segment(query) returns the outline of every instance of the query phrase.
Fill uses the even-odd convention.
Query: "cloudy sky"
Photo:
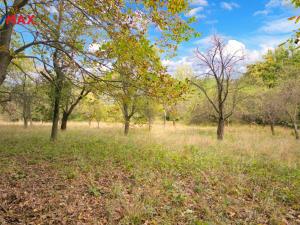
[[[246,63],[251,63],[261,59],[261,57],[268,49],[272,49],[284,41],[291,37],[292,33],[299,25],[295,25],[294,22],[287,20],[289,17],[300,14],[299,10],[294,9],[292,5],[290,5],[288,0],[235,0],[231,1],[211,0],[191,0],[192,8],[189,13],[185,15],[186,17],[195,16],[198,18],[198,22],[194,23],[193,27],[203,35],[198,39],[193,39],[188,42],[182,43],[179,48],[178,55],[174,58],[169,59],[165,58],[163,62],[168,68],[171,73],[175,71],[177,67],[183,64],[194,66],[195,62],[194,55],[195,48],[205,49],[209,42],[212,34],[217,34],[223,37],[233,49],[240,48],[244,49],[246,56]]]

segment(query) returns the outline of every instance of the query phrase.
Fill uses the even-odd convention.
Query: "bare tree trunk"
[[[61,130],[64,131],[67,129],[67,125],[69,114],[65,112],[63,112],[63,116],[61,122]]]
[[[97,126],[98,130],[100,127],[100,123],[101,122],[97,121]]]
[[[129,132],[130,124],[130,119],[128,118],[125,119],[124,128],[124,135],[127,136]]]
[[[171,121],[173,122],[173,127],[177,126],[176,125],[176,121],[175,120]]]
[[[167,114],[165,110],[164,112],[164,127],[166,127],[166,122],[167,118],[166,120]]]
[[[295,137],[298,141],[300,139],[299,134],[298,127],[296,122],[294,122],[293,125],[295,136]]]
[[[225,122],[224,118],[220,117],[218,121],[217,135],[217,139],[219,140],[223,140],[224,136],[224,130]]]
[[[89,120],[89,127],[91,127],[91,120]]]
[[[272,135],[275,135],[274,122],[271,122],[270,125]]]

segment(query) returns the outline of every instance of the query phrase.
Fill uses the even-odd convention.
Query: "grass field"
[[[56,143],[49,143],[49,126],[35,126],[26,130],[19,126],[2,124],[0,128],[0,224],[158,224],[192,224],[196,225],[217,224],[300,224],[300,143],[294,140],[290,130],[278,128],[276,136],[271,136],[269,128],[242,126],[226,127],[225,140],[221,142],[215,141],[215,127],[191,127],[179,125],[175,128],[169,127],[155,126],[150,134],[146,128],[133,128],[128,138],[123,136],[121,125],[101,124],[100,129],[72,123],[68,131],[60,134],[59,139]]]

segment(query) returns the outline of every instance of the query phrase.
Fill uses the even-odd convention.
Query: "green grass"
[[[89,224],[252,224],[296,224],[300,222],[300,144],[288,136],[289,130],[280,129],[275,137],[270,136],[269,131],[261,128],[237,127],[230,127],[224,142],[215,141],[214,128],[182,127],[163,129],[159,127],[149,134],[144,128],[135,128],[128,137],[123,137],[120,129],[114,126],[98,129],[83,127],[72,127],[66,132],[60,134],[59,140],[55,143],[49,142],[49,127],[37,127],[27,130],[14,126],[3,126],[0,133],[0,222],[14,220],[24,223],[39,223],[60,220],[70,224],[80,221]]]

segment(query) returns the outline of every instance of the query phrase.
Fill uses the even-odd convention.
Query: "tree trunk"
[[[177,126],[176,125],[176,121],[174,119],[173,121],[173,127]]]
[[[27,108],[27,104],[26,100],[27,100],[25,96],[23,94],[23,111],[22,115],[23,113],[23,117],[24,127],[25,129],[28,128],[28,119]]]
[[[91,127],[91,120],[89,120],[89,127]]]
[[[23,118],[24,126],[25,129],[28,128],[28,119],[25,115]]]
[[[63,114],[63,116],[61,122],[61,130],[64,131],[67,129],[67,125],[69,114],[68,113],[64,111]]]
[[[100,123],[101,122],[97,121],[97,126],[98,130],[100,127]]]
[[[272,135],[275,135],[274,124],[272,121],[270,125]]]
[[[55,93],[54,108],[53,113],[52,124],[51,137],[51,141],[55,141],[57,138],[58,129],[59,115],[60,99],[60,90],[56,90]],[[57,89],[56,87],[55,89]]]
[[[150,119],[148,121],[148,128],[150,132],[152,128],[152,123]]]
[[[67,126],[68,118],[72,113],[75,108],[82,99],[83,97],[89,93],[89,92],[88,90],[85,94],[85,88],[83,88],[78,98],[77,99],[69,108],[67,106],[64,110],[63,115],[61,122],[61,130],[63,130],[63,131],[67,129]]]
[[[152,123],[151,118],[148,118],[148,125],[149,133],[151,131],[152,127]]]
[[[0,30],[0,86],[2,85],[6,77],[7,71],[7,69],[12,59],[11,53],[10,52],[10,48],[12,36],[14,25],[13,23],[6,24],[4,20],[4,24]],[[28,2],[28,0],[14,0],[13,5],[13,10],[8,10],[10,11],[7,16],[14,14],[14,15],[18,14],[21,8],[25,6]]]
[[[224,136],[224,128],[225,122],[224,118],[220,117],[222,118],[219,118],[218,122],[217,135],[217,139],[219,140],[223,140]]]
[[[7,69],[10,63],[11,59],[10,55],[8,53],[2,52],[1,52],[2,50],[0,49],[0,86],[1,86],[6,78]]]
[[[124,128],[124,135],[127,136],[129,132],[130,124],[130,119],[126,118],[128,119],[125,119]]]
[[[54,141],[57,139],[58,129],[60,105],[62,88],[63,84],[64,74],[60,71],[61,70],[56,68],[56,80],[54,86],[54,105],[53,112],[52,125],[51,136],[50,140],[52,141]]]
[[[28,110],[28,114],[29,118],[30,126],[33,126],[32,113],[32,100],[30,99]]]
[[[295,136],[298,141],[300,139],[299,134],[298,127],[296,122],[294,122],[293,125]]]
[[[164,127],[166,127],[166,120],[167,114],[166,110],[164,110]]]
[[[10,54],[10,46],[12,33],[14,25],[10,23],[11,24],[6,24],[4,20],[4,24],[2,28],[1,30],[0,28],[0,86],[2,85],[6,77],[7,71],[7,69],[12,59],[11,55]]]

